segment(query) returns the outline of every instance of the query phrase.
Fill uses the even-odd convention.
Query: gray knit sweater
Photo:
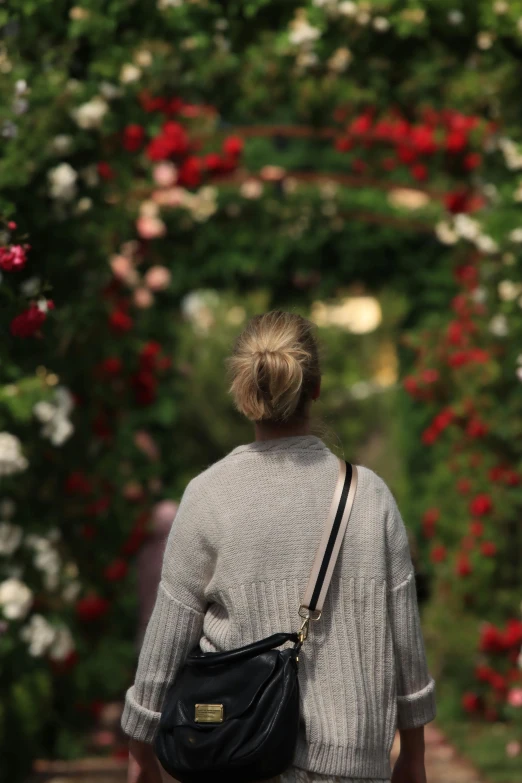
[[[128,690],[122,724],[125,733],[139,740],[153,741],[165,693],[190,650],[199,643],[204,651],[230,650],[281,631],[296,630],[300,621],[297,612],[306,586],[338,476],[338,459],[319,438],[308,435],[256,442],[237,447],[190,482],[185,490],[167,545],[156,603],[144,640],[134,686]],[[389,778],[391,774],[389,755],[396,729],[425,725],[435,717],[435,684],[428,672],[416,598],[415,578],[404,524],[391,492],[382,479],[366,467],[359,467],[359,482],[350,521],[320,621],[314,624],[300,657],[302,724],[295,765],[318,773],[353,778]]]

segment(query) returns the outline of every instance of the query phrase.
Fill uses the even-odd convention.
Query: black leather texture
[[[167,772],[182,783],[250,783],[269,779],[283,773],[291,764],[294,756],[299,726],[298,642],[297,634],[275,635],[242,648],[222,653],[204,653],[199,650],[192,653],[167,694],[154,744],[159,761]],[[199,722],[195,720],[196,704],[223,706],[223,721],[214,723]],[[292,648],[276,649],[288,642],[295,643]]]

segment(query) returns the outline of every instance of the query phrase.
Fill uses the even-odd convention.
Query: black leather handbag
[[[269,779],[283,773],[292,763],[297,743],[300,715],[298,672],[299,652],[308,635],[310,621],[319,619],[348,522],[357,486],[357,468],[340,459],[339,476],[330,509],[305,595],[299,613],[303,623],[297,633],[279,633],[241,648],[224,652],[204,653],[198,648],[190,655],[167,693],[154,743],[156,754],[163,768],[180,783],[250,783]]]

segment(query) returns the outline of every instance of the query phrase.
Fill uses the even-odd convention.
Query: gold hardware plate
[[[195,704],[195,722],[204,723],[221,723],[224,719],[223,704]]]

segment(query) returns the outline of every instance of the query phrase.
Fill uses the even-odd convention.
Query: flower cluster
[[[492,125],[485,122],[475,115],[468,116],[453,110],[424,109],[418,122],[412,122],[397,111],[378,115],[373,107],[351,118],[347,109],[339,108],[334,117],[342,126],[342,130],[335,140],[335,147],[339,152],[349,154],[349,164],[355,173],[360,174],[381,172],[385,176],[396,170],[408,172],[410,177],[418,182],[426,182],[432,174],[446,171],[453,176],[462,177],[480,168],[482,164],[482,154],[475,149],[484,145],[494,129]],[[452,203],[453,196],[449,195],[447,203]]]

